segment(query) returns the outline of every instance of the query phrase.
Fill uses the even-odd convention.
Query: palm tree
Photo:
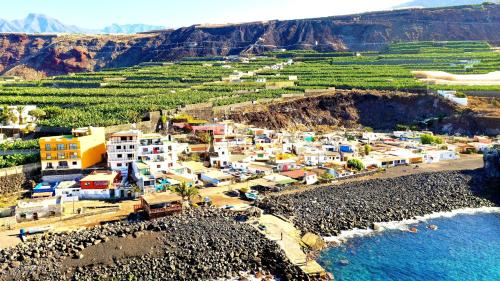
[[[18,119],[19,117],[19,123],[21,126],[24,122],[24,118],[23,114],[25,107],[25,105],[18,105],[16,108],[17,111],[19,116]]]
[[[189,201],[187,202],[191,203],[192,198],[199,194],[199,189],[193,186],[189,186],[185,183],[184,182],[179,185],[172,187],[172,191],[181,197],[183,202]]]
[[[10,111],[7,105],[5,105],[2,107],[2,111],[0,116],[0,120],[3,124],[7,124],[10,119]]]
[[[138,196],[142,191],[140,187],[135,183],[133,183],[131,184],[131,188],[130,190],[134,195],[135,198],[139,197]]]

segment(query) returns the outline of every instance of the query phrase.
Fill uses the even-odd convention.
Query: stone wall
[[[40,173],[40,164],[36,163],[37,164],[31,164],[3,169],[0,170],[0,196],[6,194],[17,192],[23,189],[31,188],[30,181],[39,177]]]

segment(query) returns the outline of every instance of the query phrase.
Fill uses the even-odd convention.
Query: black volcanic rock
[[[496,206],[492,200],[481,197],[486,194],[482,171],[470,171],[425,173],[387,179],[380,179],[342,184],[338,186],[325,187],[290,195],[272,197],[264,200],[260,203],[260,207],[270,213],[291,217],[295,225],[304,232],[312,232],[327,236],[337,235],[343,230],[372,228],[374,223],[383,222],[399,221],[437,212],[446,212],[463,208],[476,208],[486,206]]]

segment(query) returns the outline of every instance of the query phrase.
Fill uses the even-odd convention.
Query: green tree
[[[358,159],[352,159],[348,160],[347,164],[349,168],[353,168],[359,171],[363,170],[365,168],[363,163]]]
[[[1,122],[4,124],[13,123],[17,123],[18,119],[18,118],[14,112],[14,110],[5,105],[6,106],[3,106],[1,115],[0,116]]]
[[[25,108],[25,106],[23,105],[19,105],[16,108],[17,113],[18,111],[18,120],[20,125],[24,124],[24,120],[25,121],[23,116],[23,112]]]
[[[200,142],[205,143],[210,143],[211,139],[211,135],[207,132],[203,132],[199,131],[195,133]]]
[[[63,115],[64,111],[65,110],[60,107],[56,106],[48,106],[50,107],[45,107],[44,111],[46,112],[46,116],[49,118],[55,118],[61,115]]]
[[[395,127],[395,130],[398,131],[406,131],[410,129],[409,126],[401,124],[397,124]]]
[[[432,144],[434,139],[435,138],[431,135],[427,134],[423,134],[422,136],[421,134],[420,140],[421,138],[421,143],[424,144]]]
[[[37,108],[30,111],[29,110],[29,115],[33,116],[37,121],[43,119],[47,114],[44,110]]]
[[[200,155],[197,153],[191,153],[189,158],[190,160],[191,161],[200,162]]]
[[[371,145],[367,144],[366,145],[365,143],[364,148],[365,155],[369,155],[372,150],[372,149]]]
[[[444,142],[442,138],[433,136],[433,135],[428,134],[425,134],[421,135],[421,143],[424,144],[443,144]]]
[[[177,185],[172,188],[172,191],[181,197],[183,202],[189,201],[187,202],[191,203],[192,199],[199,194],[199,189],[193,186],[189,186],[185,183],[184,182],[178,185]]]
[[[328,183],[332,182],[335,178],[333,175],[328,172],[323,173],[320,177],[320,182],[324,183]]]

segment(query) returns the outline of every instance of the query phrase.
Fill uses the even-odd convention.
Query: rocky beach
[[[242,272],[248,272],[258,276],[279,276],[286,280],[301,280],[305,279],[299,269],[289,263],[283,253],[275,243],[266,239],[250,225],[236,221],[234,215],[229,212],[215,209],[202,209],[182,214],[150,221],[136,222],[121,222],[99,226],[91,229],[73,232],[40,236],[12,248],[0,251],[0,280],[208,280],[238,278]]]
[[[324,236],[336,236],[345,230],[373,228],[374,223],[383,222],[400,221],[438,212],[446,212],[463,208],[474,208],[495,206],[494,201],[498,202],[489,194],[482,169],[473,171],[452,171],[417,174],[394,178],[369,180],[357,182],[346,183],[336,186],[322,187],[298,193],[270,197],[262,201],[258,206],[268,213],[289,217],[302,232],[312,232]]]
[[[150,280],[154,279],[173,280],[246,280],[241,273],[246,272],[264,278],[276,275],[284,280],[307,280],[299,268],[291,264],[284,253],[276,243],[267,239],[250,224],[238,222],[233,212],[210,208],[199,208],[182,214],[149,221],[117,222],[75,232],[49,234],[33,237],[26,242],[9,249],[0,250],[0,280],[94,280],[101,279],[124,280]],[[311,232],[324,236],[334,236],[345,230],[371,228],[378,222],[399,221],[437,212],[444,212],[458,209],[496,206],[496,201],[487,189],[482,170],[467,170],[415,174],[402,177],[359,181],[318,188],[292,194],[270,196],[259,203],[259,207],[272,214],[288,217],[302,233]]]

